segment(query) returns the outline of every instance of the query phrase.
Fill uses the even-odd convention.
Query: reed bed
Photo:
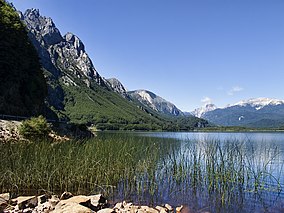
[[[253,195],[261,193],[281,193],[283,185],[281,178],[283,174],[282,168],[276,167],[274,163],[282,155],[277,147],[269,146],[259,146],[248,141],[231,140],[223,143],[218,140],[190,141],[182,141],[174,139],[156,138],[115,134],[105,137],[98,137],[85,141],[69,141],[61,143],[51,143],[47,141],[40,141],[0,144],[1,161],[0,166],[0,188],[1,192],[9,191],[16,194],[32,194],[47,191],[55,193],[60,193],[64,191],[70,191],[76,194],[85,193],[83,194],[102,193],[108,196],[150,203],[166,202],[185,203],[193,203],[200,207],[208,205],[211,212],[223,212],[219,208],[225,212],[236,205],[242,206],[247,199],[252,199]],[[211,207],[208,203],[215,204]]]

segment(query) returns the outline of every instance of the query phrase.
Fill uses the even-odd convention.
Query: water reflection
[[[119,185],[117,192],[120,197],[147,204],[169,203],[173,205],[186,205],[189,212],[200,212],[204,211],[217,212],[279,212],[283,211],[284,207],[283,201],[284,197],[283,189],[284,185],[283,164],[284,160],[283,148],[284,134],[274,133],[134,133],[138,137],[147,137],[156,138],[156,143],[161,143],[160,149],[160,159],[152,171],[148,171],[144,175],[137,177],[133,186],[134,190],[128,190],[130,183],[124,183]],[[175,142],[169,143],[163,139],[169,138],[176,139]],[[121,194],[126,191],[131,191],[131,194]]]

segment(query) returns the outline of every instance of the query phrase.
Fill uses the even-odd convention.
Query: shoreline
[[[103,213],[166,213],[181,213],[184,206],[178,206],[174,208],[170,204],[158,205],[154,207],[143,205],[136,205],[130,202],[123,201],[111,205],[108,201],[102,194],[90,195],[91,196],[81,195],[74,196],[69,192],[64,192],[61,196],[44,194],[37,196],[20,196],[16,198],[12,199],[9,193],[0,194],[0,213],[18,213],[22,212],[29,213],[65,213],[69,212],[76,213],[90,213],[94,212]]]

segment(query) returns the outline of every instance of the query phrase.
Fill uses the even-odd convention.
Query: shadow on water
[[[99,133],[97,137],[88,141],[73,141],[56,144],[41,141],[25,144],[1,144],[0,185],[1,192],[10,191],[16,194],[31,194],[42,190],[54,192],[70,191],[77,194],[105,193],[112,201],[130,200],[136,203],[152,205],[167,203],[175,206],[185,205],[184,212],[281,212],[284,208],[284,196],[283,189],[284,185],[283,164],[284,160],[283,147],[279,142],[275,144],[271,140],[267,141],[265,137],[255,140],[255,136],[250,135],[245,137],[238,135],[230,138],[218,135],[190,135],[174,133],[110,133]]]

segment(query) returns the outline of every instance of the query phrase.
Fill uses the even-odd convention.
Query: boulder
[[[3,212],[4,210],[8,205],[8,201],[1,197],[0,198],[0,212]]]
[[[152,208],[148,206],[141,206],[141,210],[145,211],[143,212],[152,213],[158,213],[160,212],[156,209]]]
[[[42,195],[41,195],[37,197],[38,203],[38,204],[42,204],[48,201],[48,195],[44,195],[46,194]]]
[[[164,207],[158,206],[156,206],[155,209],[156,209],[161,213],[167,213],[168,211],[168,209]]]
[[[55,207],[60,201],[60,200],[57,195],[52,195],[50,199],[48,201],[52,208],[56,208]]]
[[[73,197],[73,194],[69,192],[65,192],[60,196],[60,200],[65,200],[70,198]]]
[[[169,204],[165,204],[165,208],[169,209],[167,210],[171,212],[173,211],[172,205],[171,207]]]
[[[100,210],[96,213],[115,213],[115,211],[113,209],[109,208],[105,208]]]
[[[116,203],[114,207],[114,209],[122,209],[123,208],[123,204],[120,202],[121,203]]]
[[[76,203],[80,205],[84,206],[94,211],[97,211],[104,207],[105,207],[106,203],[104,203],[103,204],[104,200],[106,202],[106,198],[105,200],[101,195],[97,195],[89,196],[80,195],[78,196],[74,196],[70,198],[65,200],[61,200],[56,206],[55,209],[59,209],[63,206],[69,203]]]
[[[5,199],[3,200],[9,201],[10,199],[10,194],[8,193],[3,193],[5,194],[0,194],[0,198]]]
[[[68,202],[66,203],[65,204],[60,206],[60,208],[58,208],[57,205],[54,211],[50,211],[53,213],[90,213],[94,212],[90,209],[75,202]]]
[[[183,209],[183,205],[179,206],[181,207],[176,207],[176,213],[181,213],[182,209]]]
[[[12,200],[15,202],[16,202],[19,209],[20,210],[22,210],[28,208],[35,208],[37,206],[38,202],[37,197],[35,196],[21,196]]]
[[[100,194],[96,195],[87,196],[91,199],[91,203],[92,207],[91,208],[96,211],[100,210],[100,209],[108,207],[107,199]]]

